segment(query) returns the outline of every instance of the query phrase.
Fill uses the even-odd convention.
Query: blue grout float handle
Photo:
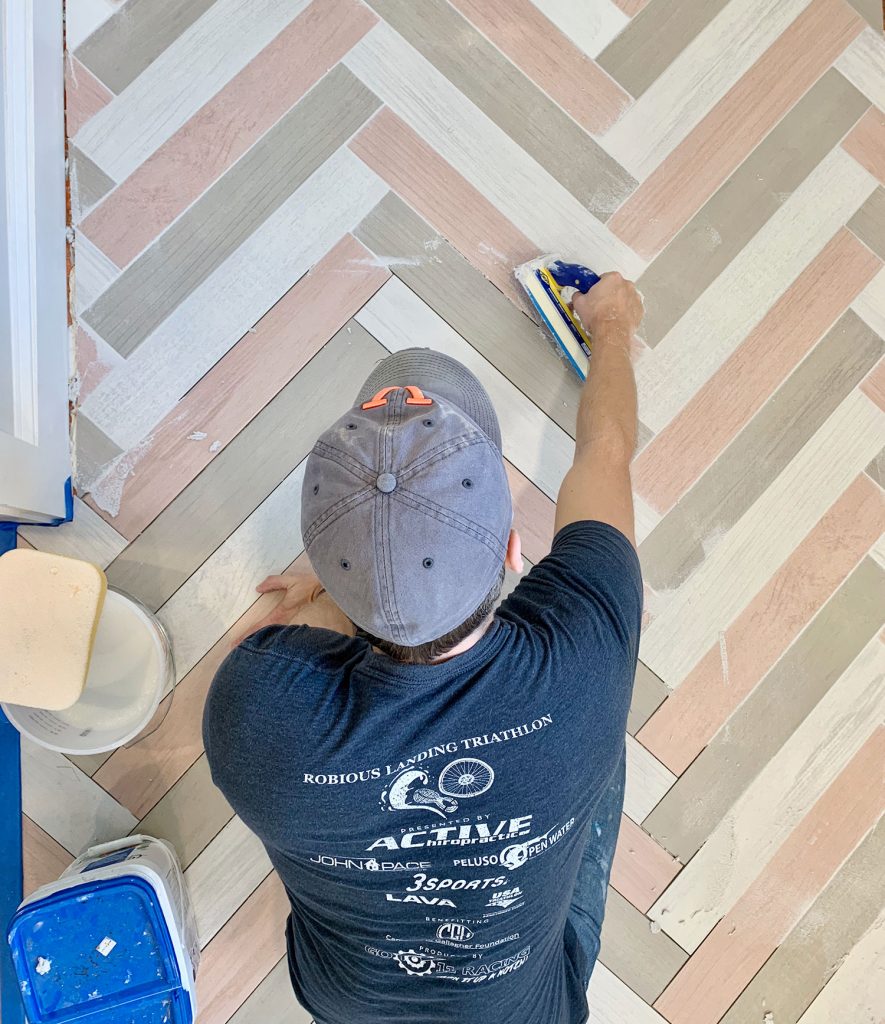
[[[560,287],[574,287],[580,292],[585,293],[600,281],[600,277],[586,267],[579,264],[565,262],[561,260],[557,260],[550,263],[547,268],[553,278]]]

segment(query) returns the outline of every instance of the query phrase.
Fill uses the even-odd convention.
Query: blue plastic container
[[[124,841],[129,845],[111,844],[88,852],[58,882],[37,891],[17,912],[9,927],[9,943],[29,1024],[193,1024],[195,1013],[194,983],[195,969],[188,943],[191,921],[177,863],[169,848],[155,840],[138,837]]]

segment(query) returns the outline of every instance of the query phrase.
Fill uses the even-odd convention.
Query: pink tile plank
[[[522,307],[524,299],[516,287],[512,272],[513,267],[538,255],[538,246],[519,231],[504,215],[397,116],[385,107],[351,140],[350,148],[442,234],[475,266]]]
[[[632,18],[644,8],[649,0],[614,0],[615,4],[625,13]]]
[[[76,57],[68,52],[65,63],[65,87],[66,131],[68,138],[73,138],[83,125],[113,98],[113,93],[90,72]]]
[[[724,633],[728,656],[728,680],[723,680],[720,643],[713,645],[680,687],[676,689],[638,733],[636,738],[674,773],[681,774],[779,658],[885,530],[885,497],[875,483],[861,473]]]
[[[530,0],[449,0],[452,4],[482,32],[522,71],[590,133],[601,133],[615,123],[631,101],[630,96],[597,64],[577,47],[568,37],[552,24]]]
[[[152,432],[152,440],[133,457],[133,471],[125,482],[118,515],[109,522],[131,541],[294,376],[390,277],[388,269],[373,265],[372,254],[350,235],[344,237],[307,275],[294,285],[242,339],[190,390]],[[205,444],[186,440],[195,430],[207,434]]]
[[[644,913],[651,907],[681,869],[681,864],[665,850],[635,822],[623,814],[611,874],[611,885],[634,906]]]
[[[861,383],[860,388],[865,394],[881,408],[885,411],[885,359],[881,359]]]
[[[289,109],[378,21],[376,15],[356,0],[316,0],[85,219],[79,229],[122,269],[272,126]]]
[[[814,0],[686,138],[621,206],[608,223],[612,231],[643,256],[650,259],[659,252],[824,72],[867,23],[842,0]]]
[[[677,415],[646,447],[632,464],[634,488],[656,510],[664,515],[718,456],[875,275],[882,263],[848,229],[842,229],[807,267],[741,345]]]
[[[285,923],[291,908],[283,886],[276,872],[271,872],[204,949],[197,977],[197,996],[200,1024],[225,1024],[245,1000],[257,987],[285,952]]]
[[[27,816],[22,814],[23,894],[26,898],[39,887],[57,880],[61,874],[74,860],[74,855],[70,853]]]
[[[554,534],[555,503],[509,462],[505,462],[514,508],[514,527],[519,531],[524,556],[535,564],[550,551]]]
[[[881,182],[885,185],[885,113],[873,105],[842,142],[843,148]]]
[[[94,779],[140,820],[183,775],[203,753],[201,725],[203,708],[209,687],[217,669],[235,642],[265,617],[277,603],[281,595],[277,592],[261,595],[255,602],[179,683],[167,715],[159,729],[130,748],[118,748],[95,774]],[[281,572],[310,571],[307,556],[303,554]],[[171,698],[167,697],[163,706],[164,711]]]
[[[718,1021],[841,865],[876,822],[885,807],[885,728],[880,727],[827,789],[731,911],[719,923],[655,1002],[654,1007],[672,1024],[709,1024]]]

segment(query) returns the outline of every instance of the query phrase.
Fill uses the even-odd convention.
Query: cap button
[[[376,487],[383,493],[389,493],[393,491],[397,484],[396,478],[393,474],[387,473],[383,473],[378,476],[376,480]]]

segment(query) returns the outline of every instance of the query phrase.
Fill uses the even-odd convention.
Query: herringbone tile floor
[[[29,886],[51,877],[86,844],[138,828],[173,840],[185,861],[205,953],[199,977],[202,1024],[300,1022],[282,959],[285,901],[261,848],[211,785],[198,729],[206,688],[233,634],[264,613],[255,582],[303,559],[297,512],[303,461],[316,435],[350,405],[357,385],[385,353],[418,342],[464,360],[488,386],[499,411],[525,552],[536,562],[550,545],[554,496],[570,458],[578,389],[518,299],[510,271],[522,260],[552,250],[636,277],[647,302],[646,347],[638,366],[642,444],[633,467],[648,610],[628,744],[630,780],[600,962],[591,985],[592,1021],[608,1024],[880,1024],[885,1018],[885,726],[883,445],[885,441],[885,51],[878,0],[186,0],[68,0],[68,110],[76,260],[78,493],[76,522],[57,531],[23,530],[25,540],[100,561],[112,582],[157,610],[173,637],[180,686],[163,729],[132,749],[72,763],[25,745],[25,835]]]

